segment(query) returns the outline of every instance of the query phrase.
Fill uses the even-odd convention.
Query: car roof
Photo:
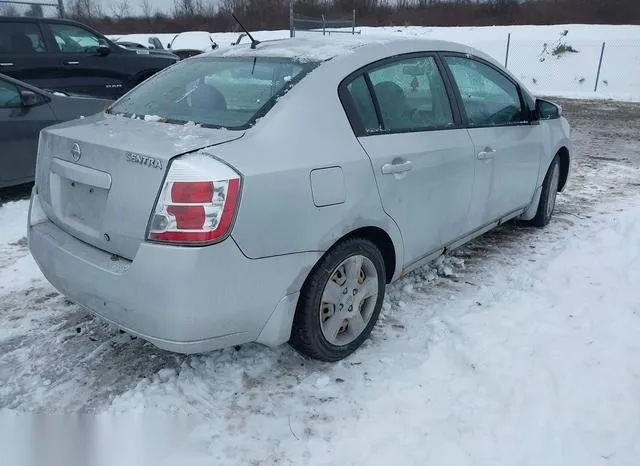
[[[246,56],[290,58],[303,62],[319,62],[350,55],[357,51],[366,51],[367,55],[391,56],[396,54],[425,51],[444,51],[467,52],[472,49],[461,44],[439,40],[381,36],[367,37],[349,37],[296,38],[278,39],[261,42],[255,49],[251,49],[250,44],[242,44],[204,54],[206,56],[222,56],[227,57]]]

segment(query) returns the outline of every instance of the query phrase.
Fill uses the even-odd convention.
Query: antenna
[[[252,43],[251,44],[251,49],[256,49],[256,46],[260,44],[260,41],[257,41],[251,34],[244,26],[235,15],[236,14],[232,13],[232,16],[235,20],[240,26],[250,39]]]

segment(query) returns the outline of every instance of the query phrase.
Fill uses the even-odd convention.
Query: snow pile
[[[181,33],[174,37],[170,43],[170,50],[200,50],[205,52],[214,50],[215,44],[211,34],[207,32],[196,31],[195,31]]]
[[[10,202],[0,206],[0,302],[4,293],[21,288],[42,277],[28,251],[26,221],[29,205],[27,200]],[[0,336],[4,333],[2,328],[0,326]]]
[[[275,464],[364,464],[453,464],[457,465],[516,464],[537,466],[543,464],[634,464],[640,453],[640,404],[636,395],[640,390],[640,288],[640,208],[637,199],[607,207],[591,220],[565,232],[561,216],[550,228],[552,233],[536,242],[536,249],[523,248],[516,267],[497,267],[496,258],[484,258],[485,282],[457,287],[467,262],[462,257],[446,258],[390,287],[384,316],[368,344],[346,361],[329,365],[303,360],[286,348],[255,352],[251,345],[184,360],[177,369],[162,370],[115,399],[110,412],[144,414],[157,410],[206,415],[209,419],[192,432],[188,442],[198,446],[199,464],[224,458],[225,464]]]

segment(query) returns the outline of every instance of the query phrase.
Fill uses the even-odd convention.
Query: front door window
[[[50,27],[60,51],[64,53],[92,53],[96,52],[101,42],[99,38],[88,30],[73,25],[61,24],[51,24]]]
[[[517,86],[502,73],[490,66],[475,60],[456,56],[446,56],[445,60],[451,72],[458,87],[470,126],[498,126],[520,124],[527,121]]]

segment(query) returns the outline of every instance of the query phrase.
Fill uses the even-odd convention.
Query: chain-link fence
[[[319,18],[306,17],[295,12],[293,2],[290,2],[289,11],[290,37],[295,37],[297,31],[316,33],[321,33],[322,35],[341,34],[360,34],[360,31],[356,31],[356,10],[353,10],[351,16],[347,18],[330,19],[324,14]]]
[[[561,37],[552,43],[538,40],[520,40],[513,34],[508,34],[504,40],[476,41],[470,44],[486,53],[504,65],[534,92],[541,93],[547,92],[573,94],[589,94],[594,93],[624,97],[637,94],[640,75],[640,39],[595,40],[565,40]]]

